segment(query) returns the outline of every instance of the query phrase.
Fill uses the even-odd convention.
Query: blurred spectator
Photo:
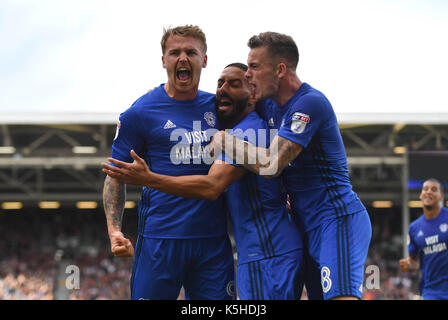
[[[390,212],[383,213],[377,212],[371,215],[373,231],[373,235],[368,254],[365,266],[373,265],[378,267],[380,279],[379,289],[369,289],[364,286],[363,291],[363,299],[370,300],[415,300],[420,299],[418,285],[419,278],[417,273],[401,272],[397,259],[401,258],[403,243],[403,239],[400,233],[400,213],[391,209]]]
[[[70,212],[63,211],[54,213],[34,212],[0,213],[0,251],[2,255],[0,262],[0,299],[18,299],[23,300],[54,299],[54,289],[57,279],[57,263],[55,253],[60,249],[69,257],[70,263],[80,268],[80,288],[71,290],[70,299],[90,300],[97,299],[130,299],[129,281],[132,269],[132,259],[121,259],[109,254],[110,250],[102,212]],[[401,257],[402,241],[399,222],[387,220],[393,215],[376,214],[372,223],[374,236],[372,240],[366,264],[378,266],[380,275],[380,289],[363,289],[363,298],[367,300],[406,300],[420,299],[418,288],[419,272],[401,272],[397,261]],[[125,212],[123,227],[126,233],[132,235],[137,229],[137,212]],[[182,290],[178,299],[184,299],[184,294]],[[306,289],[301,297],[306,300]],[[131,238],[135,244],[136,235]]]
[[[109,241],[104,230],[99,230],[104,227],[103,213],[69,213],[65,212],[49,213],[0,213],[0,251],[2,255],[0,262],[0,299],[11,300],[25,300],[54,299],[54,286],[57,279],[57,262],[55,258],[56,250],[63,250],[70,263],[80,268],[80,288],[71,290],[70,299],[130,299],[129,280],[131,276],[132,264],[132,259],[120,259],[109,254]],[[130,229],[137,230],[137,226],[131,226],[138,220],[130,215],[125,218],[124,227],[128,224]]]

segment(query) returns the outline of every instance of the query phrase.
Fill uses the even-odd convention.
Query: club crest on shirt
[[[116,129],[116,133],[114,139],[114,140],[118,137],[119,133],[119,132],[121,125],[120,121],[118,121]]]
[[[204,113],[204,118],[209,126],[211,127],[215,127],[216,123],[216,117],[214,113],[212,112],[208,112]]]
[[[306,126],[310,121],[310,116],[299,112],[296,112],[292,115],[291,130],[294,133],[300,134],[305,130]]]
[[[448,224],[444,223],[440,225],[439,228],[441,232],[445,233],[448,229]]]

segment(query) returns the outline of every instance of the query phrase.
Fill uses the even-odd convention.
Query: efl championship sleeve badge
[[[305,130],[306,126],[310,121],[310,116],[302,113],[296,112],[292,115],[291,130],[294,133],[300,134]]]

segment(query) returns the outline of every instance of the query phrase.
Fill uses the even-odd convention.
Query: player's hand
[[[403,271],[408,271],[409,269],[410,264],[411,264],[409,256],[408,258],[401,259],[399,260],[400,270]]]
[[[222,152],[224,139],[225,137],[225,132],[223,131],[218,131],[212,138],[212,139],[209,145],[210,150],[210,154],[212,157],[216,157],[217,156]]]
[[[416,260],[410,257],[406,257],[408,258],[401,259],[399,262],[401,271],[413,271],[419,269],[419,261]]]
[[[123,233],[119,231],[115,231],[109,235],[110,239],[111,247],[111,252],[117,257],[133,257],[134,255],[134,248],[130,240],[124,237]]]
[[[103,168],[102,171],[111,177],[116,179],[126,184],[139,185],[145,185],[149,184],[151,172],[145,161],[134,152],[135,151],[131,149],[130,154],[134,161],[133,163],[129,163],[117,160],[113,158],[108,158],[108,162],[109,161],[119,167],[113,166],[107,163],[103,163],[101,164]]]

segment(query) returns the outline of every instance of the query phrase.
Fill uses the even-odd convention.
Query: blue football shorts
[[[448,300],[448,293],[446,292],[429,292],[425,293],[425,291],[422,296],[423,298],[423,300]]]
[[[269,258],[246,263],[237,266],[237,291],[240,300],[296,300],[300,299],[303,287],[303,276],[304,274],[302,265],[303,249],[297,249],[284,254]]]
[[[425,288],[421,289],[422,293],[423,300],[448,300],[448,280],[446,280],[448,279],[442,280],[437,283]],[[422,283],[423,285],[423,280]]]
[[[131,299],[136,300],[144,299],[157,300],[173,300],[178,297],[181,287],[184,286],[186,298],[194,300],[231,300],[235,299],[234,278],[234,264],[232,247],[228,237],[192,239],[156,239],[139,236],[136,245],[131,281]]]
[[[305,245],[308,251],[304,258],[306,286],[310,300],[319,299],[330,299],[342,296],[353,296],[361,299],[364,274],[364,266],[367,256],[372,233],[371,223],[367,211],[365,210],[356,213],[335,218],[324,223],[306,233]]]

